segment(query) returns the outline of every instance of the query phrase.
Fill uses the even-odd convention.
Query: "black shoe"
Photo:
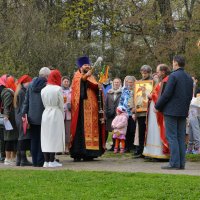
[[[5,159],[4,157],[0,157],[0,162],[3,163]]]
[[[176,170],[185,170],[185,166],[181,166],[181,167]]]
[[[145,158],[145,156],[141,154],[135,154],[134,153],[133,158]]]
[[[172,170],[176,170],[181,168],[176,167],[173,167],[169,165],[165,166],[162,166],[161,169]]]
[[[21,161],[20,166],[32,166],[33,164],[27,160],[28,161],[22,162]]]
[[[26,154],[26,152],[24,151],[20,151],[21,157],[20,167],[21,166],[32,166],[33,164],[29,161],[28,160]]]
[[[35,167],[43,167],[43,164],[36,164],[38,165],[34,166]]]
[[[20,151],[17,151],[16,160],[16,166],[20,166],[21,160],[21,155]]]
[[[80,162],[81,160],[81,158],[74,158],[74,162]]]

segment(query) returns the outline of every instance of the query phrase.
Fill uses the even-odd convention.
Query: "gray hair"
[[[140,68],[140,72],[143,72],[144,71],[148,73],[152,73],[152,68],[148,65],[144,65]]]
[[[51,71],[48,67],[42,67],[39,72],[39,77],[43,77],[47,78],[49,75]]]
[[[129,81],[135,82],[136,80],[137,79],[133,76],[128,76],[127,75],[126,80]]]

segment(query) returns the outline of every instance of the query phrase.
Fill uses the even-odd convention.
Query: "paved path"
[[[63,155],[61,156],[57,156],[63,164],[63,167],[59,168],[49,169],[50,170],[73,170],[78,171],[82,170],[89,171],[103,171],[124,172],[139,172],[150,173],[171,174],[176,174],[195,175],[200,176],[200,162],[187,162],[185,170],[163,170],[162,171],[161,166],[168,164],[165,162],[147,162],[146,160],[142,159],[132,159],[131,156],[126,156],[118,157],[114,155],[112,157],[108,157],[104,156],[95,160],[95,161],[86,162],[80,161],[82,162],[73,162],[73,161],[69,156],[65,156]],[[0,169],[13,169],[11,168],[18,169],[25,169],[44,170],[48,170],[45,168],[22,167],[10,166],[5,166],[5,165],[1,163],[0,165]]]

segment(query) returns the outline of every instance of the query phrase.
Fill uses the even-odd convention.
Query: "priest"
[[[72,105],[71,110],[72,114],[71,129],[71,141],[70,154],[74,161],[81,161],[81,159],[87,161],[92,160],[100,156],[104,153],[105,145],[105,126],[102,117],[99,113],[100,107],[104,104],[97,98],[101,97],[99,94],[99,85],[92,74],[92,70],[89,58],[87,57],[81,57],[77,60],[77,64],[79,68],[74,75],[71,87],[72,91],[71,98]]]

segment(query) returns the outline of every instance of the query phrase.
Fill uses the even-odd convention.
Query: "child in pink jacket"
[[[116,110],[117,115],[112,122],[112,126],[114,130],[113,131],[113,139],[115,139],[115,144],[114,153],[117,153],[120,143],[121,143],[120,153],[124,153],[125,145],[126,134],[128,122],[128,115],[125,108],[121,106],[118,106]]]

